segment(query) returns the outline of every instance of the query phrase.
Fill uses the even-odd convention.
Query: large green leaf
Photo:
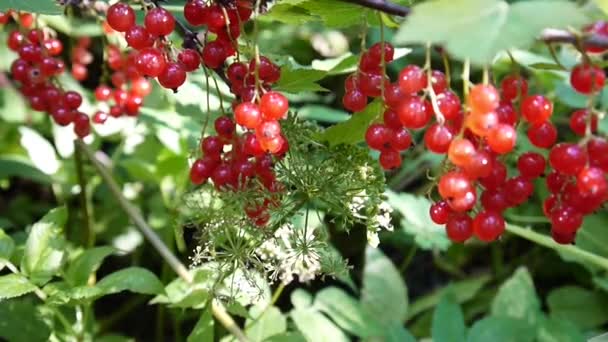
[[[466,328],[462,310],[460,306],[456,301],[452,294],[446,293],[441,299],[433,314],[432,327],[432,337],[434,342],[465,342]]]
[[[57,1],[53,0],[2,0],[0,3],[0,11],[5,11],[9,9],[17,10],[41,14],[61,14],[63,11],[61,6],[59,6]]]
[[[25,126],[19,127],[19,129],[21,135],[20,144],[27,152],[32,164],[42,172],[49,175],[55,174],[60,169],[60,163],[57,157],[55,150],[49,141],[42,136],[37,131]]]
[[[535,0],[518,2],[511,4],[501,0],[436,0],[421,3],[413,7],[412,13],[405,21],[393,39],[399,44],[431,42],[445,46],[452,55],[460,59],[469,58],[472,62],[480,64],[489,63],[499,51],[514,48],[525,48],[532,44],[543,28],[549,27],[558,28],[579,27],[588,20],[575,3],[568,1]]]
[[[19,177],[35,181],[44,184],[51,184],[51,178],[32,165],[31,161],[25,157],[17,155],[5,155],[0,158],[0,179],[11,177]]]
[[[533,341],[535,336],[533,327],[532,327],[524,321],[506,317],[490,316],[476,322],[470,329],[467,339],[468,342],[486,342],[490,341],[495,342],[520,342]]]
[[[275,86],[275,90],[284,92],[297,94],[297,93],[309,91],[313,92],[320,91],[328,91],[316,82],[323,78],[327,73],[326,71],[303,68],[294,68],[294,66],[287,64],[281,68],[281,77]]]
[[[214,341],[214,320],[210,308],[208,308],[203,311],[201,316],[194,328],[188,337],[186,342],[210,341]]]
[[[586,340],[580,330],[572,322],[561,319],[542,317],[540,329],[538,330],[537,339],[540,342],[580,342]]]
[[[317,294],[314,302],[314,306],[326,314],[339,326],[343,329],[361,338],[378,337],[383,336],[384,332],[379,323],[380,319],[365,311],[360,303],[340,289],[335,287],[330,287],[322,290]]]
[[[164,292],[163,284],[160,281],[155,274],[143,268],[137,267],[129,267],[113,273],[103,278],[97,283],[96,287],[100,289],[104,295],[126,291],[144,294],[160,294]]]
[[[526,268],[518,268],[513,276],[503,283],[500,287],[497,294],[492,303],[492,314],[496,316],[505,316],[524,320],[533,326],[537,324],[540,314],[540,303],[535,291],[533,282],[531,276]]]
[[[74,286],[82,285],[86,284],[90,275],[98,269],[105,258],[113,253],[115,249],[108,246],[104,246],[87,250],[81,253],[75,260],[71,262],[66,273],[65,279]]]
[[[564,286],[550,292],[547,298],[547,302],[551,317],[558,319],[571,321],[581,328],[587,329],[596,327],[608,322],[608,297],[599,292],[595,292],[576,286]]]
[[[67,210],[64,206],[49,211],[40,221],[33,225],[25,245],[24,255],[21,262],[21,271],[33,282],[37,284],[45,284],[56,273],[57,273],[63,264],[65,257],[65,242],[62,235],[62,230],[67,218]]]
[[[366,250],[365,264],[363,272],[363,282],[361,292],[361,303],[364,309],[373,315],[377,321],[387,325],[392,322],[403,323],[407,315],[408,299],[407,287],[399,272],[391,261],[378,249],[368,246]]]
[[[0,301],[0,339],[12,342],[44,342],[49,340],[50,330],[32,302],[23,300],[9,300],[7,301]]]
[[[304,336],[308,342],[346,342],[350,341],[346,334],[341,330],[330,320],[320,312],[312,308],[308,308],[304,309],[295,309],[290,312],[290,316],[298,329]]]
[[[0,229],[0,271],[4,266],[6,261],[10,259],[13,253],[15,246],[15,244],[11,237],[6,234],[4,230]]]
[[[449,247],[450,242],[446,235],[444,226],[438,225],[431,220],[428,213],[431,205],[430,201],[425,197],[404,193],[397,194],[388,190],[386,194],[388,198],[388,202],[403,215],[402,226],[405,232],[412,235],[417,245],[424,249],[435,249],[444,250]]]
[[[217,277],[217,272],[211,269],[199,268],[194,271],[194,284],[187,284],[182,278],[177,278],[166,286],[164,293],[155,297],[151,302],[153,304],[168,304],[172,306],[184,308],[201,308],[205,306],[210,293]]]
[[[7,299],[24,295],[33,291],[36,289],[36,286],[28,281],[25,277],[17,274],[7,274],[9,275],[0,276],[0,300]]]
[[[364,141],[365,133],[368,126],[382,115],[382,108],[383,104],[379,101],[374,101],[367,106],[362,112],[354,113],[351,118],[347,121],[339,123],[327,129],[321,134],[320,139],[328,142],[332,146],[343,144],[356,144]]]
[[[285,316],[281,313],[279,309],[273,306],[266,309],[266,304],[253,305],[249,313],[252,318],[247,320],[245,324],[245,332],[252,342],[261,342],[266,340],[272,336],[280,334],[285,332],[287,328],[287,321]]]

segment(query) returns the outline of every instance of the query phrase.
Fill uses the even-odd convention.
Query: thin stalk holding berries
[[[427,85],[426,90],[429,96],[431,103],[435,116],[437,123],[442,126],[445,124],[445,117],[442,113],[437,103],[437,96],[434,90],[433,85],[433,81],[431,59],[431,44],[427,42],[426,48],[425,63],[424,68],[426,72],[427,81]]]

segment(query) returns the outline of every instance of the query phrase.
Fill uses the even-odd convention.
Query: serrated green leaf
[[[456,301],[452,294],[448,292],[442,296],[433,314],[432,327],[432,337],[434,342],[456,342],[465,341],[466,329],[463,313],[461,307]]]
[[[542,0],[519,2],[510,4],[501,0],[438,0],[418,4],[413,7],[412,11],[395,36],[395,42],[399,44],[431,42],[445,46],[452,55],[461,59],[469,58],[474,64],[488,64],[499,51],[515,48],[526,48],[532,44],[542,29],[549,27],[556,28],[579,27],[588,21],[581,9],[571,2]]]
[[[316,82],[323,78],[328,73],[324,71],[319,70],[300,68],[294,68],[292,65],[288,64],[281,69],[281,77],[275,86],[275,90],[295,94],[302,92],[307,92],[327,91],[327,89],[323,88]]]
[[[445,232],[445,228],[433,222],[428,215],[431,204],[427,198],[404,193],[398,194],[389,191],[386,194],[388,198],[388,202],[403,215],[402,226],[405,232],[412,235],[417,245],[424,249],[437,249],[444,250],[448,248],[450,244]]]
[[[127,291],[144,294],[159,294],[164,293],[164,289],[163,285],[153,272],[151,272],[146,269],[138,267],[129,267],[113,273],[103,278],[97,283],[96,287],[100,289],[104,295]]]
[[[349,120],[335,125],[327,129],[321,134],[320,139],[328,142],[332,146],[343,144],[356,144],[364,141],[365,133],[370,124],[382,115],[382,103],[379,101],[374,101],[367,106],[362,112],[354,113]]]
[[[253,305],[249,312],[251,317],[251,318],[246,321],[245,326],[245,332],[252,342],[260,342],[265,341],[269,338],[274,335],[280,334],[285,332],[287,328],[287,321],[285,316],[281,313],[279,309],[273,306],[267,309],[265,304]]]
[[[203,311],[203,312],[200,318],[190,334],[187,339],[187,342],[212,341],[214,341],[214,320],[210,309],[208,308]]]
[[[4,266],[3,260],[4,261],[6,261],[10,259],[13,253],[15,246],[15,244],[12,238],[5,233],[4,230],[0,229],[0,271]]]
[[[339,326],[343,329],[361,338],[380,337],[384,335],[384,331],[378,322],[372,314],[365,311],[360,303],[340,289],[335,287],[330,287],[322,290],[317,294],[314,303],[314,307],[325,313]]]
[[[583,329],[588,329],[596,327],[608,322],[608,297],[601,293],[592,291],[576,286],[564,286],[550,292],[547,298],[547,304],[552,318],[571,321],[579,327]]]
[[[0,300],[8,299],[24,295],[33,291],[36,289],[36,286],[28,281],[25,277],[17,274],[7,274],[9,275],[0,276]]]
[[[307,9],[300,7],[288,3],[280,2],[282,3],[277,3],[266,13],[260,17],[260,20],[265,21],[275,21],[295,25],[299,25],[316,21],[320,21],[320,18],[312,15]]]
[[[581,331],[571,322],[565,320],[553,318],[541,317],[541,323],[537,335],[537,341],[542,342],[579,342],[586,341]],[[593,342],[592,338],[589,342]]]
[[[34,304],[29,301],[23,300],[9,300],[0,302],[0,335],[1,339],[12,342],[44,342],[49,341],[50,329],[45,322]]]
[[[75,260],[71,262],[66,273],[65,279],[74,286],[85,285],[87,282],[89,277],[92,273],[96,272],[105,258],[113,253],[115,249],[108,246],[104,246],[87,250],[80,254]]]
[[[469,342],[485,342],[489,341],[496,342],[520,342],[533,341],[535,336],[534,331],[534,327],[529,325],[524,321],[506,317],[490,316],[476,322],[470,329],[467,340]]]
[[[541,313],[540,308],[540,302],[536,294],[533,282],[531,276],[526,268],[519,268],[510,278],[501,285],[492,303],[491,311],[494,316],[501,316],[510,317],[523,320],[533,326],[537,324]]]
[[[361,292],[361,304],[365,310],[373,315],[377,321],[387,325],[392,322],[401,323],[405,320],[407,314],[408,304],[408,298],[407,287],[395,265],[378,249],[368,246],[365,255],[365,264],[363,272],[363,281]]]
[[[65,257],[65,252],[63,234],[63,227],[67,219],[67,210],[64,206],[49,211],[40,221],[33,225],[25,245],[24,255],[21,262],[21,270],[34,284],[45,284],[56,273],[57,273],[63,264]]]
[[[334,323],[321,313],[311,308],[306,309],[295,309],[290,312],[290,316],[298,329],[304,336],[308,342],[348,342],[350,340],[343,331],[338,328]]]
[[[63,8],[54,0],[2,0],[0,3],[0,11],[5,11],[10,9],[35,13],[40,14],[63,14]]]

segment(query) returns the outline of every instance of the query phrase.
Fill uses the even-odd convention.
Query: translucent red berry
[[[590,114],[590,111],[586,109],[579,109],[571,114],[570,119],[569,125],[571,130],[576,134],[580,136],[584,136],[585,135],[588,123],[588,121],[590,125],[590,129],[591,133],[597,132],[598,126],[598,117],[594,114]],[[590,119],[589,115],[592,115]]]
[[[476,113],[486,113],[494,111],[499,105],[500,97],[497,90],[491,85],[478,84],[473,87],[470,91],[467,101],[472,111]]]
[[[171,13],[167,10],[161,7],[156,7],[150,10],[149,10],[144,19],[145,28],[151,35],[156,36],[165,36],[170,34],[173,30],[175,26],[175,19]]]
[[[519,157],[517,163],[517,167],[521,175],[527,178],[532,179],[539,177],[543,174],[546,166],[546,162],[544,157],[538,153],[532,152],[526,152]]]
[[[113,29],[120,32],[125,32],[135,24],[135,11],[128,5],[120,2],[114,4],[108,8],[107,15],[107,21],[110,26]]]
[[[242,126],[250,129],[254,129],[258,127],[262,122],[262,115],[259,107],[255,104],[248,102],[243,102],[236,107],[234,112],[235,118],[236,123]]]
[[[424,72],[421,68],[416,65],[409,65],[400,72],[398,80],[399,86],[404,94],[411,94],[416,93],[422,90],[427,84],[427,80],[426,76]]]
[[[447,202],[443,200],[433,203],[430,207],[429,212],[430,216],[434,223],[439,224],[446,224],[449,218],[452,211]]]
[[[260,109],[265,120],[274,120],[283,119],[286,115],[289,108],[289,103],[286,97],[280,93],[273,91],[265,93],[261,98],[260,103]]]
[[[526,96],[528,91],[528,85],[526,80],[522,77],[518,75],[509,75],[503,79],[501,83],[502,95],[502,99],[506,101],[512,101],[519,97],[520,99]]]
[[[585,166],[588,160],[586,151],[578,145],[573,143],[560,143],[552,148],[549,155],[549,160],[550,164],[553,168],[561,173],[568,175],[577,175]]]
[[[521,104],[521,114],[525,120],[532,124],[539,124],[547,121],[552,114],[553,110],[553,106],[552,102],[545,97],[541,95],[532,95],[524,98]]]
[[[549,148],[554,145],[557,139],[557,130],[553,124],[548,121],[546,121],[539,124],[535,124],[531,126],[528,130],[527,135],[531,143],[535,146],[542,148]]]
[[[473,236],[473,221],[467,214],[461,213],[451,216],[446,223],[446,233],[449,239],[454,242],[459,243],[464,242]]]
[[[570,77],[570,82],[573,88],[580,93],[585,94],[589,94],[600,91],[603,87],[605,83],[605,73],[601,68],[593,65],[585,64],[579,64],[572,69]]]
[[[504,232],[505,228],[505,222],[501,214],[497,212],[491,211],[483,211],[479,212],[473,221],[473,230],[476,237],[480,240],[484,242],[491,242],[495,240]]]

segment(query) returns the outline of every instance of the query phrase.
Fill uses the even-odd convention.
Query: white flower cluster
[[[290,224],[287,224],[277,229],[272,238],[264,242],[256,251],[256,253],[270,275],[269,278],[273,281],[278,278],[285,284],[292,282],[297,275],[299,282],[307,282],[314,279],[321,271],[320,255],[318,251],[319,243],[315,238],[314,233],[314,229],[305,229],[297,228]]]
[[[392,232],[394,228],[391,222],[391,214],[393,210],[389,203],[383,202],[378,206],[377,215],[373,217],[367,217],[362,214],[364,208],[368,205],[367,200],[367,194],[364,189],[353,196],[351,201],[349,204],[349,209],[354,217],[363,220],[367,220],[368,224],[367,238],[369,244],[373,247],[377,247],[379,243],[378,232],[384,229]]]

